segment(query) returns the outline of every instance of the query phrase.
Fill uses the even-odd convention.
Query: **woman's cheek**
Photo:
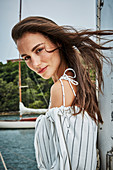
[[[32,70],[34,71],[33,65],[29,62],[26,62],[27,66]]]

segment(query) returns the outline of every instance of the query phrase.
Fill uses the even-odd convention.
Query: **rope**
[[[17,153],[13,151],[13,152],[7,148],[0,147],[1,148],[5,150],[3,151],[10,151],[11,153],[16,155],[27,160],[31,161],[32,162],[36,162],[36,161],[26,157],[27,156],[22,155],[22,153]],[[20,156],[20,154],[21,154],[21,155]]]
[[[1,152],[0,153],[1,160],[3,164],[5,170],[7,170],[7,167],[6,166],[3,158]]]
[[[47,99],[46,99],[44,94],[36,78],[34,74],[34,72],[32,72],[34,79],[39,88],[40,92],[41,92],[46,104],[47,104],[48,107],[48,104]]]
[[[16,155],[22,158],[27,161],[27,160],[33,162],[33,163],[37,161],[30,159],[23,155],[21,154],[23,153],[19,153],[19,154],[15,152],[11,152],[12,151],[7,148],[8,149],[1,147],[0,148],[4,149],[4,151],[9,152],[10,151],[11,153]],[[7,166],[11,168],[12,170],[16,170],[17,169],[13,167],[7,163]],[[4,170],[9,170],[7,168]],[[0,151],[0,153],[1,153],[1,152]],[[4,153],[4,155],[5,155],[5,154]],[[0,154],[0,156],[1,156],[1,155]],[[5,168],[5,167],[4,166],[4,168]]]

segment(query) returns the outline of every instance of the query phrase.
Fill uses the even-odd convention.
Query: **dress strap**
[[[78,82],[73,79],[76,78],[76,74],[74,70],[71,68],[69,68],[65,70],[63,76],[61,76],[59,80],[60,80],[62,88],[63,94],[63,106],[65,106],[65,95],[63,81],[61,80],[68,80],[70,86],[74,94],[75,97],[76,95],[76,94],[72,86],[73,85],[71,84],[78,85]],[[74,74],[74,76],[69,76],[65,73],[68,71],[72,71]]]

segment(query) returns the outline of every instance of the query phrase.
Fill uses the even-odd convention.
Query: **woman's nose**
[[[35,67],[39,66],[41,63],[40,56],[34,55],[32,57],[32,65]]]

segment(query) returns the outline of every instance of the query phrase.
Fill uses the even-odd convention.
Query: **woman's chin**
[[[52,78],[49,76],[41,76],[42,78],[46,80]]]
[[[46,80],[51,78],[51,76],[49,75],[45,75],[41,74],[43,75],[39,74],[42,78]]]

